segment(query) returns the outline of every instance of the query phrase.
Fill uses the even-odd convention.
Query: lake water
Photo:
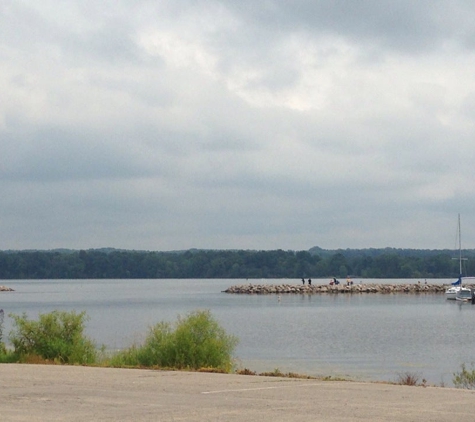
[[[125,348],[145,337],[148,327],[160,321],[174,321],[178,315],[185,315],[193,310],[208,309],[229,334],[235,335],[241,340],[235,352],[239,367],[263,372],[276,369],[313,375],[325,375],[349,377],[353,379],[394,381],[400,373],[411,372],[433,384],[451,386],[454,372],[459,371],[462,363],[471,364],[475,359],[475,337],[471,331],[475,316],[475,306],[448,301],[440,294],[425,294],[283,295],[279,298],[275,295],[238,295],[221,293],[226,288],[236,284],[298,284],[299,280],[159,280],[13,280],[0,282],[16,290],[0,293],[0,307],[5,311],[4,338],[12,328],[12,320],[6,315],[26,312],[29,317],[37,319],[38,314],[55,310],[86,311],[89,317],[86,332],[98,345],[104,344],[108,349]],[[418,280],[365,280],[364,283],[414,283]],[[448,283],[454,280],[428,280],[429,283]],[[326,280],[313,280],[313,284],[327,284]]]

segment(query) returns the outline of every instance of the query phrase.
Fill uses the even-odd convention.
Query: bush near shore
[[[183,369],[215,368],[229,373],[233,369],[232,354],[237,342],[237,337],[227,335],[225,331],[211,315],[209,311],[197,311],[191,313],[185,318],[179,318],[174,325],[164,322],[159,323],[149,329],[149,333],[143,345],[135,345],[114,355],[110,360],[110,366],[154,366]]]
[[[98,364],[117,367],[129,366],[183,369],[193,369],[210,368],[229,373],[233,368],[233,353],[237,343],[237,338],[228,334],[211,315],[210,311],[195,311],[183,318],[179,317],[175,325],[165,322],[161,322],[150,328],[149,333],[143,345],[136,345],[108,356],[99,354],[95,344],[84,333],[87,317],[85,312],[78,313],[74,312],[54,311],[46,314],[40,314],[37,321],[29,320],[26,315],[10,315],[14,321],[14,327],[9,337],[14,350],[7,350],[2,342],[3,320],[0,320],[0,362],[38,362],[42,361],[63,364]]]
[[[10,314],[14,321],[14,327],[9,336],[14,350],[7,349],[3,341],[3,310],[0,309],[0,363],[37,363],[82,364],[122,367],[156,367],[166,369],[187,369],[226,372],[231,372],[233,368],[233,353],[238,341],[236,337],[228,335],[208,311],[196,311],[189,314],[184,318],[179,317],[174,324],[161,322],[150,328],[144,344],[136,345],[103,358],[92,341],[84,335],[85,323],[87,316],[85,312],[80,313],[59,311],[39,315],[38,321],[29,320],[25,314],[19,315]],[[473,363],[470,370],[462,363],[460,372],[454,373],[453,383],[456,388],[475,389],[475,368]],[[407,372],[398,376],[397,384],[426,386],[426,380],[419,381],[419,375]],[[292,373],[286,374],[277,369],[273,372],[259,374],[269,376],[283,376],[305,378],[309,377]],[[236,372],[245,375],[258,375],[253,371],[246,369]]]
[[[95,344],[84,335],[86,312],[81,313],[60,311],[54,311],[46,314],[39,314],[39,321],[29,320],[26,315],[10,315],[14,321],[14,328],[9,337],[14,348],[13,354],[16,359],[21,362],[32,356],[37,356],[47,360],[52,360],[62,363],[90,364],[95,363],[97,356]]]

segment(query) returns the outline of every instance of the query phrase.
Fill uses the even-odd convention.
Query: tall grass
[[[4,317],[4,313],[3,309],[0,309],[0,345],[3,344],[3,329]]]
[[[416,373],[410,372],[404,372],[402,373],[398,373],[398,375],[397,379],[395,383],[400,385],[415,386],[421,386],[426,387],[427,385],[427,380],[423,378],[424,379],[420,380],[420,375]]]
[[[236,337],[228,335],[225,331],[211,315],[209,311],[196,311],[189,314],[184,318],[179,317],[175,323],[161,322],[151,327],[143,345],[135,345],[112,356],[110,360],[110,366],[124,366],[122,365],[186,369],[215,368],[229,373],[233,367],[233,353],[238,341]]]
[[[14,328],[10,333],[9,338],[14,349],[12,353],[19,361],[25,361],[34,357],[61,363],[69,363],[90,364],[95,363],[97,355],[95,344],[84,335],[85,322],[87,318],[85,312],[80,313],[59,311],[44,314],[40,314],[38,320],[29,320],[25,314],[20,315],[10,314],[14,321]]]
[[[5,346],[3,342],[3,329],[4,317],[4,313],[3,309],[0,309],[0,356],[3,356],[6,352]]]
[[[454,373],[453,382],[454,386],[457,388],[471,389],[471,390],[475,389],[475,368],[473,362],[471,369],[467,369],[466,365],[464,364],[461,365],[461,371]]]
[[[10,363],[15,362],[15,358],[6,348],[5,344],[3,340],[4,318],[4,313],[3,309],[0,309],[0,363]]]

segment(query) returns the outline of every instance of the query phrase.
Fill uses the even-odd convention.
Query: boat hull
[[[460,287],[452,287],[448,289],[447,289],[445,293],[446,299],[451,300],[456,300],[457,294],[460,289]]]
[[[465,288],[460,288],[456,295],[456,300],[458,301],[467,302],[472,300],[472,293],[471,289]]]

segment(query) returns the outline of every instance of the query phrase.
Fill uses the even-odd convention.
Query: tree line
[[[307,251],[286,251],[282,250],[260,251],[238,250],[192,250],[176,252],[163,252],[108,250],[100,250],[22,251],[0,251],[0,279],[86,279],[123,278],[127,279],[144,278],[296,278],[358,277],[363,278],[450,278],[457,277],[459,272],[458,261],[453,259],[453,253],[448,251],[432,251],[383,249],[375,250],[341,250],[331,251],[318,249]],[[465,251],[465,256],[469,257],[464,274],[475,275],[475,251]]]

